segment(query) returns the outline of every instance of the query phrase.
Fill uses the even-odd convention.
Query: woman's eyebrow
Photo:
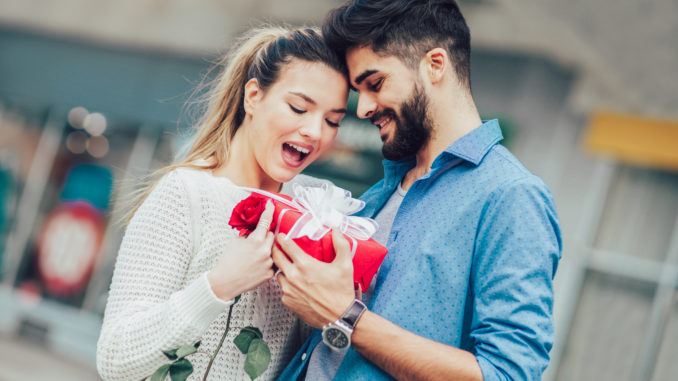
[[[299,97],[300,97],[306,101],[314,105],[318,104],[311,98],[305,94],[300,92],[295,92],[291,91],[288,93]],[[331,112],[336,113],[346,113],[346,109],[345,108],[341,108],[339,109],[335,109],[331,110]]]
[[[315,105],[316,103],[314,100],[305,94],[299,92],[295,92],[291,91],[289,93],[296,96],[300,97],[306,101],[310,103]]]

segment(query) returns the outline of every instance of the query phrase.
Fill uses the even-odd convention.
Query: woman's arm
[[[97,351],[97,365],[101,376],[106,380],[139,379],[148,376],[167,360],[161,351],[196,342],[210,324],[229,304],[217,298],[212,291],[205,273],[183,287],[191,257],[191,216],[188,195],[177,171],[170,173],[163,178],[138,210],[127,229],[118,255]]]

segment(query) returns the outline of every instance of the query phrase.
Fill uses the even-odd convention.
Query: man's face
[[[432,125],[428,115],[428,98],[419,78],[417,71],[408,67],[394,56],[380,56],[369,47],[360,47],[348,51],[346,56],[351,84],[359,93],[357,116],[361,118],[370,118],[371,122],[377,126],[383,143],[382,153],[388,160],[397,160],[414,155],[427,143],[431,135]]]

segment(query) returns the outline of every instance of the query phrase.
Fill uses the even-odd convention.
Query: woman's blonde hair
[[[277,80],[284,66],[294,58],[311,62],[321,62],[347,76],[347,70],[343,61],[327,46],[318,29],[313,28],[293,29],[268,26],[250,30],[237,41],[233,49],[215,66],[221,70],[210,85],[210,89],[205,97],[206,109],[196,125],[197,131],[185,156],[174,163],[152,173],[144,185],[134,193],[131,210],[121,219],[124,224],[128,223],[162,176],[171,170],[181,167],[190,167],[204,169],[215,169],[223,165],[228,159],[231,140],[245,119],[244,98],[244,87],[249,80],[255,78],[258,82],[259,88],[265,91]]]

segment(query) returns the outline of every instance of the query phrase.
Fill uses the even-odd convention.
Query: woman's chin
[[[281,168],[277,169],[274,173],[269,173],[269,175],[275,182],[285,183],[290,181],[300,173],[306,166],[295,168]]]

